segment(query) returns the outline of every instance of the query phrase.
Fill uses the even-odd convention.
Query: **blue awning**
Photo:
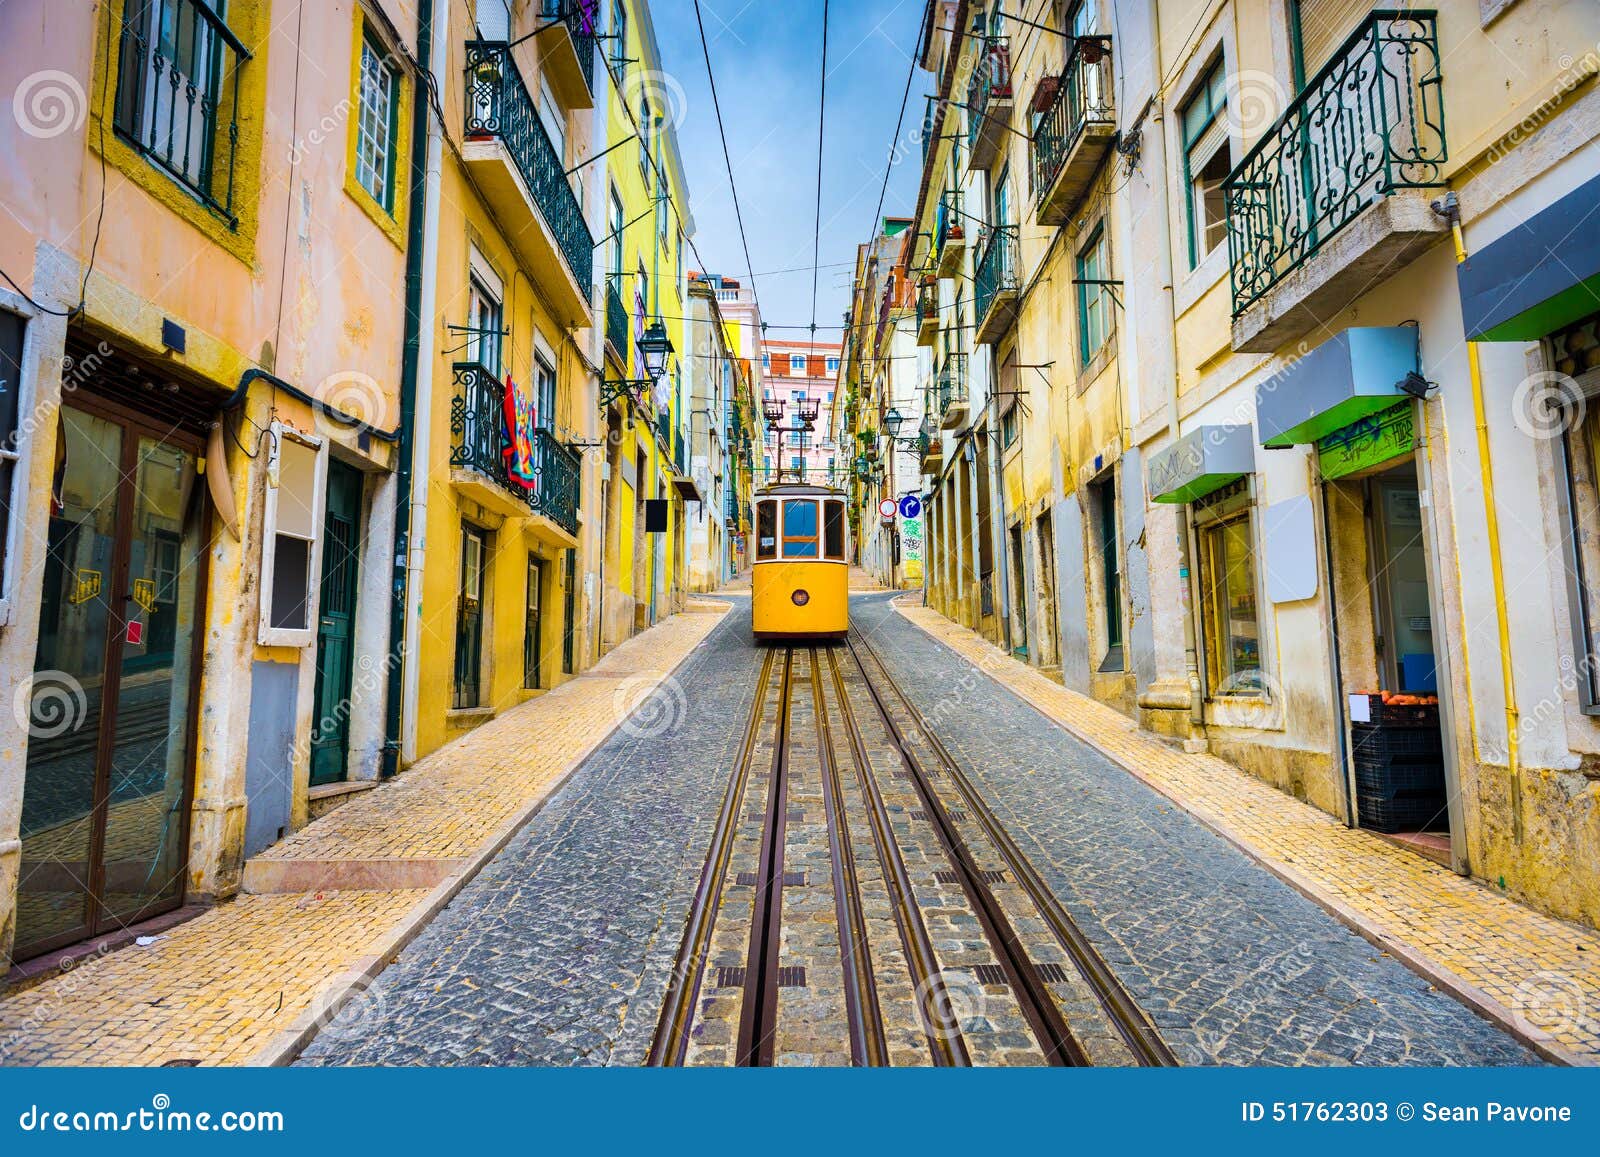
[[[1535,341],[1600,309],[1600,177],[1596,177],[1532,216],[1458,265],[1458,279],[1467,339],[1478,341]]]

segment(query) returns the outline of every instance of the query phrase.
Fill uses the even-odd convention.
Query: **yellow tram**
[[[780,483],[761,488],[754,500],[754,558],[752,570],[753,629],[756,639],[842,638],[848,630],[848,550],[844,494],[837,489],[800,483]]]

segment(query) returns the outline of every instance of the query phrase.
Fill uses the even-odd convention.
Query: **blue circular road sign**
[[[915,519],[920,515],[922,508],[921,500],[915,495],[906,495],[899,500],[899,515],[905,519]]]

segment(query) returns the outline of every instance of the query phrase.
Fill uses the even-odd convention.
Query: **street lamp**
[[[635,405],[640,404],[645,390],[655,388],[665,374],[668,360],[675,349],[665,329],[663,321],[658,318],[652,321],[635,343],[643,360],[644,377],[633,379],[610,379],[602,381],[600,389],[600,401],[603,408],[625,397]]]
[[[904,416],[895,408],[891,407],[885,413],[882,419],[883,427],[890,438],[897,438],[904,421]]]
[[[645,371],[652,383],[658,383],[665,372],[668,359],[674,351],[674,347],[667,334],[662,319],[654,319],[636,344],[645,361]]]

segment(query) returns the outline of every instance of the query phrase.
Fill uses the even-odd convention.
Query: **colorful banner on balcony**
[[[531,491],[538,491],[538,478],[534,461],[534,441],[537,422],[537,408],[531,385],[519,387],[509,373],[505,381],[503,417],[504,456],[507,476],[513,483]]]

